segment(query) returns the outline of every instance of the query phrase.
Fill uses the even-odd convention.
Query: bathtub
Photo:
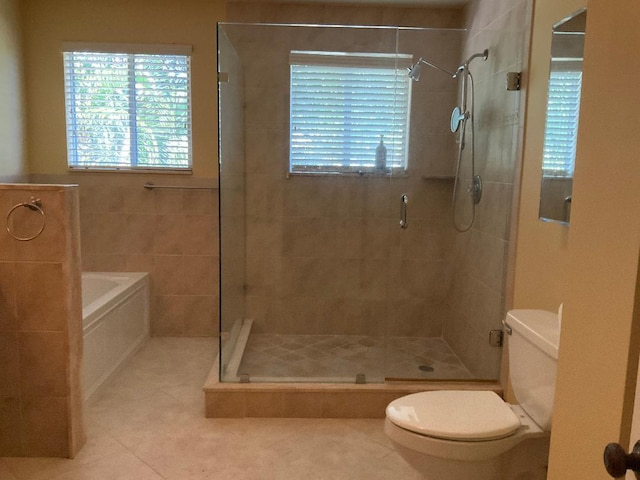
[[[82,277],[83,328],[83,393],[85,400],[91,400],[117,371],[143,344],[149,336],[149,273],[89,272],[83,272]]]

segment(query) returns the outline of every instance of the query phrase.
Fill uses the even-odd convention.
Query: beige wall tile
[[[56,396],[63,397],[68,394],[69,387],[67,378],[68,346],[65,334],[56,332],[21,332],[18,338],[20,366],[20,389],[23,396]]]
[[[218,331],[218,306],[217,295],[204,296],[184,295],[166,295],[154,297],[152,335],[180,335],[209,336]]]
[[[17,313],[21,330],[38,330],[63,332],[68,329],[68,312],[70,307],[69,302],[71,297],[68,284],[65,278],[62,265],[57,263],[18,263],[15,272],[16,299]]]
[[[160,295],[152,297],[152,306],[151,310],[153,321],[151,324],[151,335],[164,336],[180,335],[184,330],[184,313],[183,308],[184,300],[184,296],[176,295]]]
[[[2,365],[0,372],[0,397],[17,397],[20,391],[19,374],[20,370],[19,365],[19,358],[17,332],[0,332],[0,365]]]
[[[187,255],[205,255],[218,256],[218,219],[217,215],[208,215],[185,215],[183,218],[182,231],[183,253]]]
[[[150,254],[153,250],[154,236],[156,228],[157,218],[155,215],[141,214],[124,214],[123,250],[127,254]]]
[[[211,336],[219,331],[219,302],[218,295],[212,295],[208,296],[190,296],[185,315],[184,330],[184,335],[205,336]]]
[[[181,190],[153,190],[155,213],[164,215],[169,214],[180,214],[185,212],[184,197],[184,192]]]
[[[21,411],[23,421],[22,426],[22,433],[24,444],[24,451],[27,456],[52,456],[65,457],[70,455],[68,433],[69,424],[68,415],[68,402],[66,398],[43,396],[45,397],[23,397]]]
[[[0,279],[3,279],[0,283],[0,331],[18,330],[18,325],[16,302],[15,279],[15,264],[11,262],[0,262]]]
[[[62,196],[57,192],[40,191],[36,192],[24,192],[16,191],[12,196],[14,204],[22,203],[28,201],[31,196],[36,196],[41,200],[44,217],[38,212],[25,208],[19,208],[15,210],[15,215],[12,215],[15,233],[22,237],[30,237],[37,234],[44,220],[45,224],[43,231],[38,236],[30,241],[15,242],[14,249],[14,259],[24,261],[51,261],[58,262],[63,260],[65,255],[67,219]]]
[[[0,455],[5,456],[19,456],[24,454],[21,431],[21,422],[20,401],[18,396],[10,397],[0,396]]]
[[[184,216],[175,214],[169,215],[156,215],[154,219],[155,224],[153,238],[153,253],[163,255],[180,255],[184,253],[185,238],[183,232],[185,225],[185,220]]]
[[[207,256],[157,255],[154,259],[154,269],[155,275],[154,284],[157,289],[157,293],[161,295],[210,295],[217,292],[218,284],[218,257]]]

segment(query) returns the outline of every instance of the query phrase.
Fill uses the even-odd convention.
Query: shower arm
[[[489,52],[487,48],[483,52],[475,54],[471,56],[461,65],[458,68],[455,72],[452,72],[424,59],[425,58],[420,57],[418,61],[415,65],[423,64],[427,65],[444,73],[452,77],[452,78],[456,78],[462,72],[468,71],[469,66],[470,62],[476,58],[483,58],[483,60],[487,60]]]
[[[421,63],[427,65],[440,71],[444,73],[445,73],[453,78],[455,78],[458,72],[454,73],[451,72],[443,68],[428,61],[421,57],[418,61],[417,63],[419,64]]]

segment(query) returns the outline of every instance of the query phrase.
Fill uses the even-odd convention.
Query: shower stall
[[[220,168],[220,381],[225,382],[367,382],[451,380],[496,380],[502,351],[492,331],[501,330],[515,154],[512,143],[517,126],[502,120],[517,110],[518,102],[496,82],[498,66],[489,58],[465,66],[472,71],[474,108],[467,113],[471,125],[452,133],[452,112],[465,116],[460,80],[471,80],[467,75],[451,76],[430,68],[422,69],[420,82],[411,82],[410,69],[421,58],[447,72],[456,72],[466,59],[486,48],[464,30],[390,27],[361,27],[223,23],[218,25],[218,64]],[[475,202],[475,176],[483,177],[483,196]],[[492,146],[497,130],[501,138],[500,153]]]

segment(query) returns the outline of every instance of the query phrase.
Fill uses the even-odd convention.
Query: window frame
[[[117,165],[79,164],[76,146],[72,146],[77,137],[74,130],[70,130],[70,125],[74,125],[75,117],[71,118],[70,113],[76,107],[69,104],[70,87],[68,81],[67,60],[63,58],[65,109],[65,121],[67,148],[67,154],[66,158],[68,170],[75,172],[87,171],[92,172],[116,172],[120,171],[129,173],[144,172],[180,174],[193,174],[193,150],[192,141],[193,133],[192,110],[192,82],[191,65],[192,45],[164,44],[130,44],[83,42],[64,42],[62,46],[62,55],[77,53],[92,53],[137,56],[168,56],[185,57],[187,76],[186,82],[187,98],[186,102],[188,121],[186,129],[187,140],[186,165],[146,165],[138,166],[138,156],[128,156],[129,163]],[[134,87],[129,91],[129,95],[136,96],[135,78],[130,76],[136,72],[131,68],[128,79],[128,83]],[[136,125],[130,125],[131,142],[137,145],[138,139]]]
[[[410,66],[413,59],[412,55],[395,53],[368,53],[348,52],[304,51],[292,50],[289,57],[290,73],[289,91],[290,95],[289,128],[289,154],[287,171],[289,175],[347,175],[351,174],[364,175],[392,175],[405,176],[408,169],[409,158],[409,142],[411,111],[411,97],[412,83],[406,73],[406,68]],[[372,146],[356,148],[358,152],[368,151],[372,154],[369,161],[370,165],[365,165],[360,153],[356,153],[356,158],[349,159],[342,151],[341,158],[330,165],[317,160],[300,161],[301,153],[294,159],[294,138],[297,125],[294,119],[294,107],[305,107],[302,102],[294,104],[294,80],[300,80],[302,72],[296,78],[293,71],[297,68],[303,69],[307,67],[314,68],[326,68],[329,75],[338,76],[341,68],[345,69],[342,87],[350,86],[348,77],[362,74],[355,71],[369,69],[380,71],[387,70],[386,75],[392,75],[394,86],[391,117],[401,117],[400,123],[394,118],[390,123],[394,125],[401,125],[401,133],[392,136],[388,135],[389,129],[372,135]],[[394,165],[379,169],[375,168],[375,152],[380,134],[384,135],[387,159],[389,163],[390,149],[400,149]],[[334,142],[333,146],[350,145],[343,139],[354,133],[358,134],[358,129],[368,127],[367,123],[360,123],[353,129],[343,130],[344,136]],[[318,123],[319,130],[328,135],[326,124]],[[328,103],[336,98],[333,93],[329,93],[324,97]],[[325,92],[319,90],[317,94],[319,100]],[[345,106],[338,113],[346,112]],[[399,81],[407,82],[400,86]],[[363,100],[364,95],[356,99]],[[403,102],[398,107],[398,101]]]

